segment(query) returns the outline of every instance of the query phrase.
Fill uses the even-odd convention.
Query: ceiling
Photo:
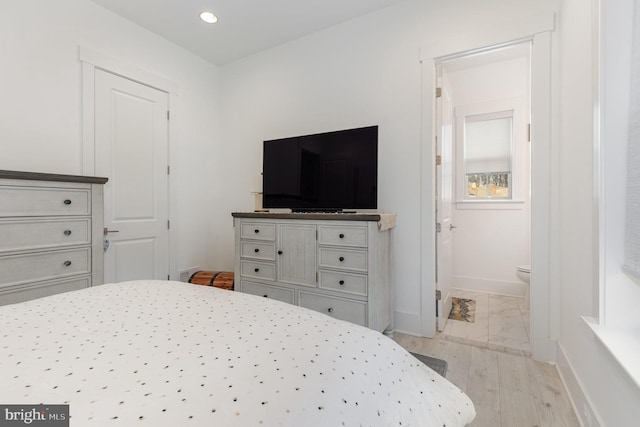
[[[405,0],[226,0],[90,0],[95,3],[149,30],[215,64],[220,65],[275,46]],[[218,22],[214,24],[206,24],[200,20],[199,13],[205,10],[209,10],[218,16]]]

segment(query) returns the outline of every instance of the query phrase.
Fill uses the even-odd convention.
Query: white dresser
[[[100,284],[103,280],[103,249],[102,245],[103,209],[103,184],[108,181],[104,178],[9,171],[0,170],[0,306]]]
[[[381,226],[381,214],[233,213],[235,229],[235,277],[238,291],[275,299],[319,311],[339,319],[345,320],[383,332],[392,330],[393,305],[392,300],[390,233],[392,226]]]

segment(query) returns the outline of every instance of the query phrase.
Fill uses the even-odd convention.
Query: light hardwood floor
[[[474,402],[477,415],[471,426],[488,427],[524,427],[529,426],[552,427],[578,427],[579,425],[563,386],[554,366],[534,361],[529,357],[511,354],[457,342],[448,341],[438,338],[430,339],[395,333],[394,340],[409,351],[446,360],[448,364],[446,378],[463,390]]]

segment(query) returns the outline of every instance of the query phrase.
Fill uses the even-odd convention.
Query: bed
[[[320,426],[461,426],[471,422],[476,414],[472,403],[466,395],[383,334],[306,309],[251,295],[171,281],[134,281],[99,286],[0,307],[0,401],[4,404],[69,404],[71,426]]]

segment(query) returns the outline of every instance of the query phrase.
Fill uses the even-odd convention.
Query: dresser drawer
[[[363,247],[367,247],[367,228],[360,226],[335,226],[319,225],[319,244],[324,245],[331,245],[348,246]]]
[[[24,220],[10,221],[0,221],[0,252],[5,252],[23,250],[40,249],[52,247],[66,246],[88,244],[91,242],[91,220],[88,218],[81,218],[77,219]]]
[[[90,247],[71,250],[50,251],[0,257],[0,270],[2,273],[0,287],[6,286],[18,283],[62,277],[91,272],[91,260]]]
[[[367,296],[367,275],[356,274],[338,271],[320,270],[319,273],[319,288],[333,290],[361,296]]]
[[[275,243],[265,243],[250,241],[241,241],[241,257],[246,258],[269,260],[274,261],[276,252]]]
[[[321,247],[319,250],[319,267],[325,267],[334,268],[354,271],[367,272],[368,264],[367,258],[368,258],[366,250],[356,250],[337,248],[331,248]]]
[[[291,304],[294,304],[294,290],[250,282],[242,281],[241,284],[241,292],[273,299]]]
[[[275,269],[275,264],[271,263],[246,260],[241,260],[241,276],[246,277],[251,277],[260,279],[267,280],[275,281],[276,276]]]
[[[39,283],[6,287],[0,287],[0,306],[4,305],[17,303],[70,291],[86,288],[91,286],[91,276],[82,276],[80,277],[74,277],[66,279]]]
[[[359,325],[366,326],[367,310],[367,303],[365,302],[350,300],[334,297],[301,291],[299,294],[299,305],[331,316],[338,319],[348,321]]]
[[[268,241],[275,241],[276,231],[276,225],[273,223],[250,223],[242,222],[241,225],[241,231],[240,229],[242,239],[248,239]]]
[[[50,188],[42,187],[24,187],[0,186],[0,199],[2,202],[0,205],[0,217],[34,216],[89,215],[91,212],[91,198],[89,189]]]

